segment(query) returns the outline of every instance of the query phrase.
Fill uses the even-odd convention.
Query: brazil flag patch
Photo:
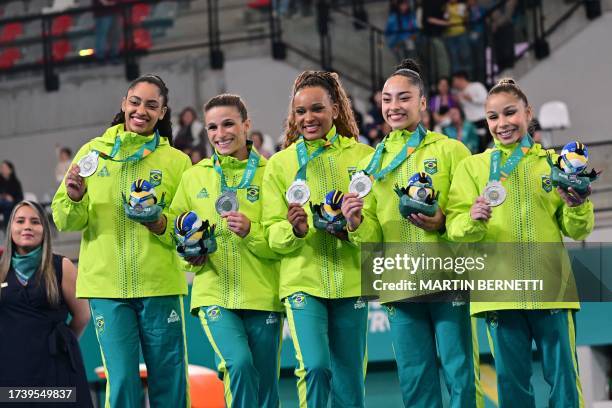
[[[434,159],[428,159],[424,160],[424,168],[425,172],[431,175],[432,175],[436,174],[438,170],[437,165],[437,159],[433,158]]]
[[[260,195],[260,190],[259,186],[251,185],[246,189],[247,195],[246,193],[247,198],[250,202],[254,202],[258,200]]]

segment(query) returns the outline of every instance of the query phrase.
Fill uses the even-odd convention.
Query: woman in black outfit
[[[0,387],[76,387],[76,403],[41,403],[40,407],[91,407],[92,404],[82,358],[77,339],[83,332],[89,320],[88,301],[75,298],[76,269],[72,262],[66,258],[52,253],[49,222],[38,204],[23,200],[16,205],[9,218],[5,250],[0,260],[0,354],[2,358],[0,365]],[[72,315],[70,323],[66,324],[68,315]],[[28,407],[38,406],[29,402]]]

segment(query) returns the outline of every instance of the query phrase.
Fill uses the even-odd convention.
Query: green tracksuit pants
[[[421,408],[442,408],[442,398],[438,362],[439,357],[446,386],[450,395],[450,408],[467,408],[484,406],[483,395],[479,382],[479,363],[477,337],[469,313],[469,302],[436,302],[420,303],[398,302],[385,304],[390,324],[393,348],[398,368],[398,372],[404,405],[408,407]]]
[[[139,347],[142,351],[147,370],[148,395],[151,407],[190,407],[187,367],[187,356],[182,295],[126,299],[90,299],[90,306],[107,378],[105,408],[141,408],[142,383],[139,374]]]
[[[248,408],[252,407],[275,408],[279,406],[278,383],[280,371],[280,357],[282,321],[281,313],[277,312],[250,310],[233,310],[214,305],[200,308],[199,314],[200,320],[207,337],[215,352],[215,359],[225,387],[225,397],[228,408]]]
[[[551,387],[549,396],[548,407],[583,407],[584,405],[576,355],[576,343],[575,310],[556,309],[552,310],[503,310],[485,313],[490,345],[494,357],[497,376],[499,408],[536,408],[534,393],[530,380],[532,375],[532,342],[535,341],[536,346],[542,357],[542,367],[545,380]]]
[[[284,300],[288,321],[296,354],[297,364],[296,370],[298,394],[301,408],[311,408],[326,407],[331,396],[332,407],[341,407],[346,408],[365,407],[365,376],[367,361],[366,347],[368,312],[368,303],[360,298],[324,299],[297,292]]]

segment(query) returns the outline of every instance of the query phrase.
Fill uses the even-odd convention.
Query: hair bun
[[[419,64],[414,60],[409,58],[403,60],[400,64],[395,67],[395,71],[397,71],[401,69],[406,69],[414,71],[418,74],[421,75],[421,68]]]
[[[497,85],[506,85],[517,86],[516,82],[511,78],[503,78],[498,81]]]

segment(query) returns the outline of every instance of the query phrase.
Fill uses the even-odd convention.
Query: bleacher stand
[[[0,3],[0,19],[7,20],[14,18],[35,17],[24,21],[9,21],[0,25],[0,71],[13,69],[28,68],[43,63],[43,30],[42,15],[60,13],[71,9],[92,7],[92,0],[30,0]],[[95,22],[93,10],[79,13],[60,14],[52,18],[50,29],[51,41],[51,56],[54,63],[78,63],[90,60],[95,48]],[[136,3],[131,6],[130,22],[133,27],[133,44],[136,51],[145,52],[153,47],[155,40],[164,36],[167,29],[173,26],[178,10],[178,1],[161,1],[157,3]],[[120,38],[120,51],[124,51],[126,47],[125,39]],[[120,27],[124,26],[121,17]]]

